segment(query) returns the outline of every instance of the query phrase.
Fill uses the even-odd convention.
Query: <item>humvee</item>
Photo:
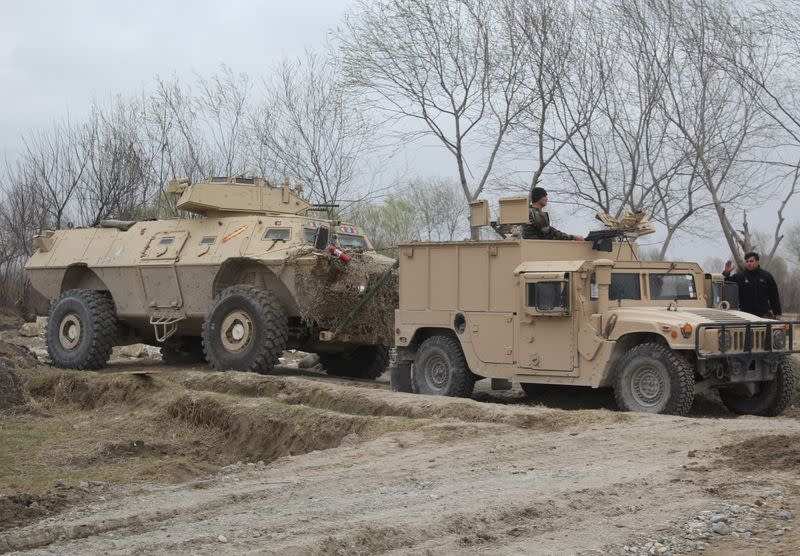
[[[794,339],[795,321],[766,320],[731,308],[722,275],[705,273],[696,263],[638,261],[635,242],[618,235],[616,240],[593,242],[538,240],[509,237],[490,241],[407,243],[399,245],[399,307],[395,315],[396,364],[391,371],[392,389],[423,394],[469,397],[476,379],[491,378],[493,388],[508,389],[516,381],[529,396],[544,384],[612,387],[621,410],[684,415],[690,410],[696,393],[716,388],[724,405],[735,413],[775,416],[791,403],[794,379],[788,355],[798,352]],[[500,203],[500,223],[523,223],[527,217],[527,199],[521,198]],[[488,206],[473,205],[472,225],[488,223]]]
[[[107,364],[113,345],[143,342],[161,346],[166,363],[197,362],[205,358],[215,369],[269,372],[287,347],[318,353],[329,374],[375,378],[387,368],[396,293],[389,284],[363,309],[379,280],[391,279],[393,260],[376,253],[366,235],[354,225],[317,217],[317,208],[301,198],[301,186],[274,186],[262,178],[225,177],[194,184],[185,179],[170,181],[167,191],[179,197],[175,205],[190,216],[150,221],[104,221],[100,227],[46,231],[33,238],[37,249],[25,266],[33,287],[53,302],[47,329],[47,349],[54,366],[94,370]]]

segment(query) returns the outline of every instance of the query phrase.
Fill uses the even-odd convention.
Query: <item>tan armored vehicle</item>
[[[636,244],[613,231],[592,241],[554,241],[507,238],[501,240],[439,243],[408,243],[400,246],[400,303],[394,320],[398,363],[392,370],[392,385],[395,390],[451,396],[470,396],[476,379],[491,378],[494,389],[508,389],[514,380],[531,396],[540,384],[613,387],[618,405],[622,410],[685,415],[690,409],[696,392],[717,388],[723,403],[734,413],[774,416],[782,412],[791,402],[794,380],[788,356],[798,351],[793,334],[796,322],[768,320],[734,310],[723,296],[722,276],[704,273],[697,264],[688,262],[648,262],[636,260]],[[499,227],[526,221],[526,198],[501,201]],[[473,205],[472,224],[488,224],[488,207]]]
[[[190,184],[187,179],[170,182],[168,192],[178,195],[177,208],[195,215],[188,218],[133,222],[107,221],[97,228],[49,231],[35,237],[36,252],[25,265],[33,287],[53,302],[47,329],[47,350],[55,366],[93,370],[105,366],[113,345],[144,341],[161,347],[166,362],[195,362],[206,358],[215,369],[269,372],[287,347],[318,353],[329,374],[375,378],[388,366],[388,347],[392,340],[392,319],[396,301],[396,276],[392,260],[375,253],[368,239],[355,225],[318,218],[317,213],[288,183],[276,188],[263,179],[235,177]]]

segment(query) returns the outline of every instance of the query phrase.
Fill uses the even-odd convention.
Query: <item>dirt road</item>
[[[800,410],[792,408],[781,418],[732,417],[711,400],[698,402],[690,418],[622,414],[613,410],[608,393],[552,388],[530,401],[517,390],[498,394],[479,388],[474,400],[431,398],[390,392],[385,381],[363,382],[328,378],[316,372],[285,368],[272,376],[210,372],[202,367],[170,369],[154,361],[115,362],[107,373],[67,373],[39,365],[14,370],[25,379],[30,403],[0,417],[3,446],[0,460],[0,552],[61,553],[314,554],[448,554],[452,553],[543,554],[797,554],[800,546],[794,515],[800,494]]]

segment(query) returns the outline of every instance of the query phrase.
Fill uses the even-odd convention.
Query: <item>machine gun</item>
[[[599,251],[612,252],[612,240],[625,241],[634,240],[640,236],[656,232],[654,227],[645,216],[644,211],[626,211],[625,217],[618,219],[606,213],[597,212],[596,218],[606,225],[607,229],[591,231],[584,240],[593,242],[592,248]]]

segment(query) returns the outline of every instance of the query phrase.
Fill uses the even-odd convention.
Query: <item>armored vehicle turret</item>
[[[113,345],[143,341],[160,346],[166,362],[208,361],[215,369],[270,372],[285,349],[294,348],[317,353],[329,374],[374,378],[381,374],[388,364],[388,347],[393,339],[392,320],[397,294],[393,260],[376,253],[366,235],[355,225],[326,218],[301,196],[301,186],[273,185],[263,178],[225,177],[194,184],[185,179],[170,181],[166,191],[177,196],[176,208],[194,215],[169,219],[144,221],[105,221],[97,228],[45,231],[34,239],[37,250],[25,265],[33,287],[53,302],[47,332],[47,350],[55,366],[92,370],[106,365]]]

